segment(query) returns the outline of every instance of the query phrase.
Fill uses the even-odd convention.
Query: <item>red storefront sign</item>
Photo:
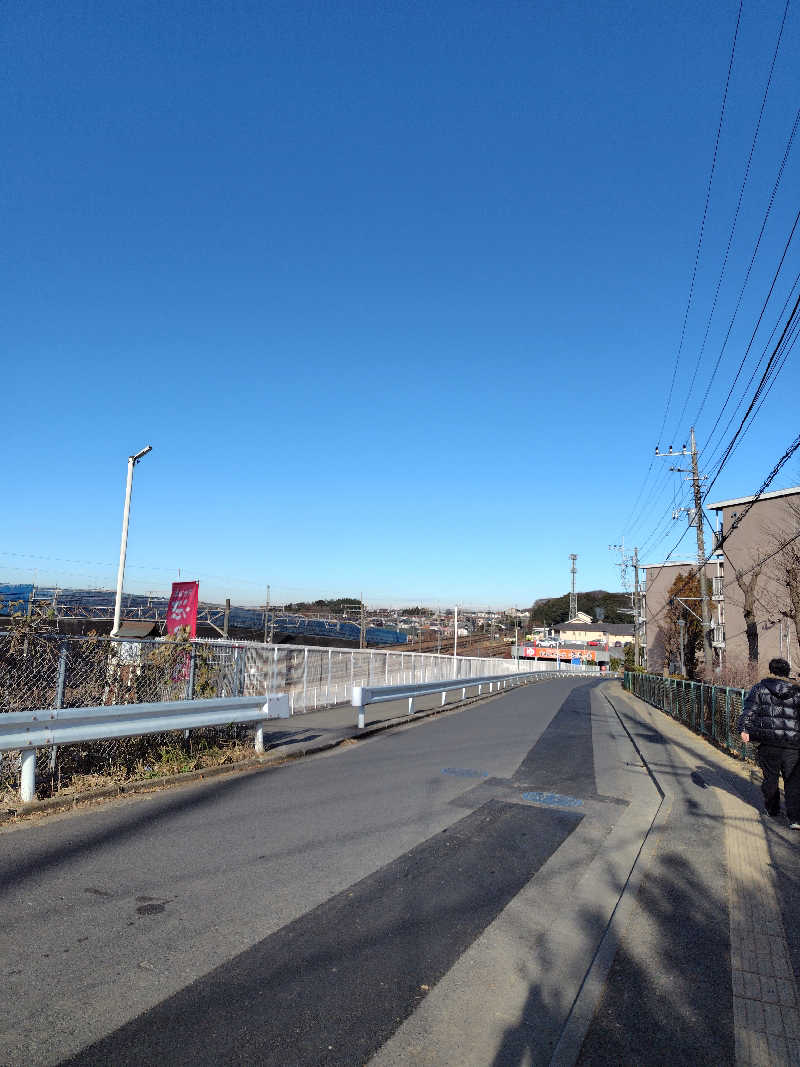
[[[166,618],[167,632],[171,634],[181,627],[188,627],[192,638],[196,637],[196,625],[199,595],[199,582],[195,581],[188,582],[173,582]]]
[[[525,658],[570,660],[574,657],[578,657],[584,662],[596,662],[596,652],[592,650],[560,648],[536,646],[523,646],[522,653]]]

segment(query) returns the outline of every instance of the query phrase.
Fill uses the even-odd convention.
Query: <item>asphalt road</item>
[[[654,813],[654,790],[627,736],[595,682],[571,679],[538,684],[291,765],[99,806],[0,832],[0,946],[8,1008],[0,1025],[0,1063],[200,1063],[337,1064],[549,1062]]]

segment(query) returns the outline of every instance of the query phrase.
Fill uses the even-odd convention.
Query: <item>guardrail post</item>
[[[326,699],[326,703],[330,704],[330,692],[332,677],[332,649],[328,649],[328,671],[327,676]]]
[[[446,702],[447,695],[447,691],[446,690],[442,692],[441,699],[441,706],[445,706]]]
[[[705,697],[704,693],[705,685],[701,682],[699,685],[699,732],[703,737],[705,734]]]
[[[35,798],[36,780],[36,749],[28,749],[21,752],[20,791],[21,800],[25,803],[31,802]]]
[[[730,689],[726,686],[725,693],[725,712],[726,734],[726,743],[729,750],[731,747],[730,715]]]
[[[60,710],[63,706],[63,700],[65,684],[67,649],[65,644],[60,647],[56,695],[54,707]],[[52,745],[50,752],[50,771],[51,775],[54,773],[56,764],[58,746]]]
[[[303,683],[303,711],[307,712],[307,687],[308,665],[308,650],[307,646],[304,650]]]
[[[712,739],[716,740],[716,715],[717,693],[717,689],[716,685],[712,684],[711,697],[711,733]]]
[[[256,753],[263,754],[265,750],[264,743],[263,723],[261,723],[256,727],[255,738],[255,749]]]
[[[195,676],[196,664],[196,652],[193,645],[190,652],[189,670],[187,684],[186,696],[185,699],[190,700],[194,699]]]
[[[465,685],[462,689],[462,700],[465,700],[466,698],[467,687]]]
[[[692,685],[691,694],[692,720],[691,726],[693,730],[696,731],[697,705],[696,684],[693,680],[690,684]]]
[[[415,702],[414,697],[408,697],[408,714],[413,716],[414,710],[414,704]]]

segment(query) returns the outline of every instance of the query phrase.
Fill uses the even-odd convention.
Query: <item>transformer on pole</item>
[[[571,620],[575,618],[577,614],[577,598],[575,582],[577,554],[572,553],[569,557],[571,561],[571,588],[569,608],[569,619]]]

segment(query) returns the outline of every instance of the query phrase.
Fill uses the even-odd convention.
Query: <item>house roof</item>
[[[756,499],[756,495],[743,497],[722,501],[708,505],[708,510],[720,510],[727,507],[747,504],[752,502]],[[800,486],[788,488],[764,493],[757,497],[759,501],[793,495],[800,495]]]
[[[670,567],[697,567],[697,558],[688,560],[668,560],[660,563],[644,564],[639,565],[646,571],[655,569],[659,570]],[[715,561],[707,560],[707,567]]]
[[[123,621],[120,626],[116,636],[126,638],[143,638],[149,635],[156,625],[155,621]]]

